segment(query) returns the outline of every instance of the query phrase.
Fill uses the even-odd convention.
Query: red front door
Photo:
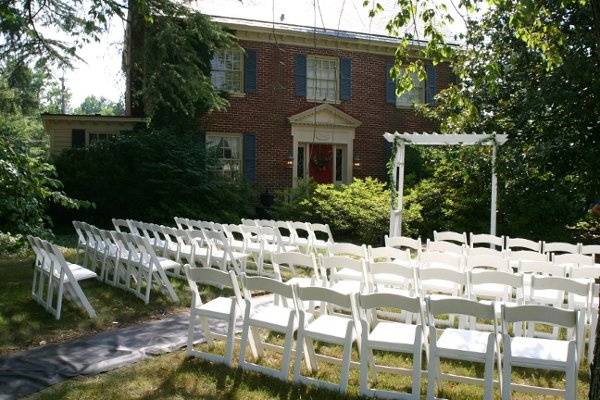
[[[319,183],[333,183],[333,149],[332,145],[324,144],[310,144],[309,153],[310,157],[309,162],[309,174],[312,179]]]

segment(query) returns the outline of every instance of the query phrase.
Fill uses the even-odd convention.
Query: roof
[[[375,41],[394,43],[399,42],[399,37],[390,36],[386,28],[387,24],[400,10],[396,0],[380,0],[376,3],[383,5],[383,10],[370,19],[369,15],[370,7],[363,7],[363,0],[196,0],[191,7],[221,23],[240,25],[256,28],[267,28],[275,30],[338,36],[343,39],[369,39]],[[449,26],[444,33],[451,43],[453,34],[465,30],[462,18],[456,14],[455,23]],[[450,14],[454,8],[448,6]],[[400,36],[404,36],[404,32],[400,32]]]
[[[42,113],[41,115],[42,121],[87,121],[118,122],[143,123],[148,121],[144,118],[125,116],[109,116],[97,114],[90,115],[88,114],[71,114],[49,113]]]

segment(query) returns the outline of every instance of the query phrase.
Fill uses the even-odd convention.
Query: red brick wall
[[[364,53],[281,45],[258,42],[241,42],[242,47],[255,49],[257,53],[257,92],[243,96],[229,98],[230,106],[226,112],[214,112],[202,118],[201,125],[207,132],[239,133],[252,132],[256,134],[256,165],[257,183],[260,189],[275,189],[292,186],[292,168],[285,165],[293,145],[289,117],[320,104],[295,96],[294,79],[294,55],[298,53],[352,58],[352,98],[334,106],[362,122],[355,132],[354,157],[360,157],[361,167],[354,169],[354,177],[373,176],[384,180],[386,176],[385,165],[387,161],[385,153],[385,144],[382,136],[385,131],[429,131],[434,128],[431,122],[419,116],[412,110],[398,109],[394,105],[386,103],[385,92],[385,69],[387,64],[393,61],[393,57]],[[436,83],[439,90],[447,86],[449,81],[449,71],[446,66],[438,65]]]

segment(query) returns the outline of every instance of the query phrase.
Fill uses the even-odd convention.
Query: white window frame
[[[218,90],[234,94],[240,95],[244,94],[244,55],[242,49],[238,48],[233,48],[227,49],[220,50],[215,53],[211,62],[211,82],[215,87]],[[215,70],[213,67],[213,62],[215,57],[223,56],[229,53],[235,53],[239,54],[240,58],[240,71],[224,69],[219,69]],[[225,75],[228,73],[239,73],[240,88],[227,88],[219,87],[215,84],[213,72],[215,71],[224,73]]]
[[[233,173],[230,174],[229,177],[234,178],[237,176],[243,176],[243,134],[231,133],[207,132],[206,137],[206,145],[208,149],[211,138],[217,138],[217,141],[212,141],[218,144],[218,140],[223,139],[233,139],[237,141],[239,146],[238,169],[237,174]],[[227,158],[219,156],[218,158],[220,165],[217,166],[223,176],[228,176],[225,170],[224,165],[236,159],[231,158]]]
[[[340,65],[339,58],[335,57],[320,56],[314,55],[308,55],[306,58],[306,100],[313,102],[321,103],[340,104]],[[315,80],[315,89],[314,94],[316,94],[318,83],[323,81],[316,78],[315,74],[311,74],[309,71],[309,64],[311,60],[316,61],[335,62],[334,85],[334,89],[335,95],[333,99],[320,99],[310,93],[309,84],[309,80]]]
[[[86,145],[90,145],[94,142],[96,141],[109,140],[112,138],[117,136],[117,133],[111,132],[91,132],[87,130],[85,131]],[[96,136],[94,140],[91,139],[94,134]],[[99,136],[103,136],[102,140]]]
[[[396,96],[396,108],[412,108],[416,104],[424,104],[426,95],[426,80],[420,81],[415,73],[412,74],[413,82],[413,89],[406,94],[411,93],[419,90],[421,91],[420,95],[416,102],[414,101],[410,103],[402,100],[404,96]]]

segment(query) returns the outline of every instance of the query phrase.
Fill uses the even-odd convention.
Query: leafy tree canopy
[[[97,114],[111,116],[124,115],[124,107],[122,101],[114,102],[104,97],[99,97],[92,95],[85,98],[79,106],[74,109],[74,114],[79,114],[92,115]]]

